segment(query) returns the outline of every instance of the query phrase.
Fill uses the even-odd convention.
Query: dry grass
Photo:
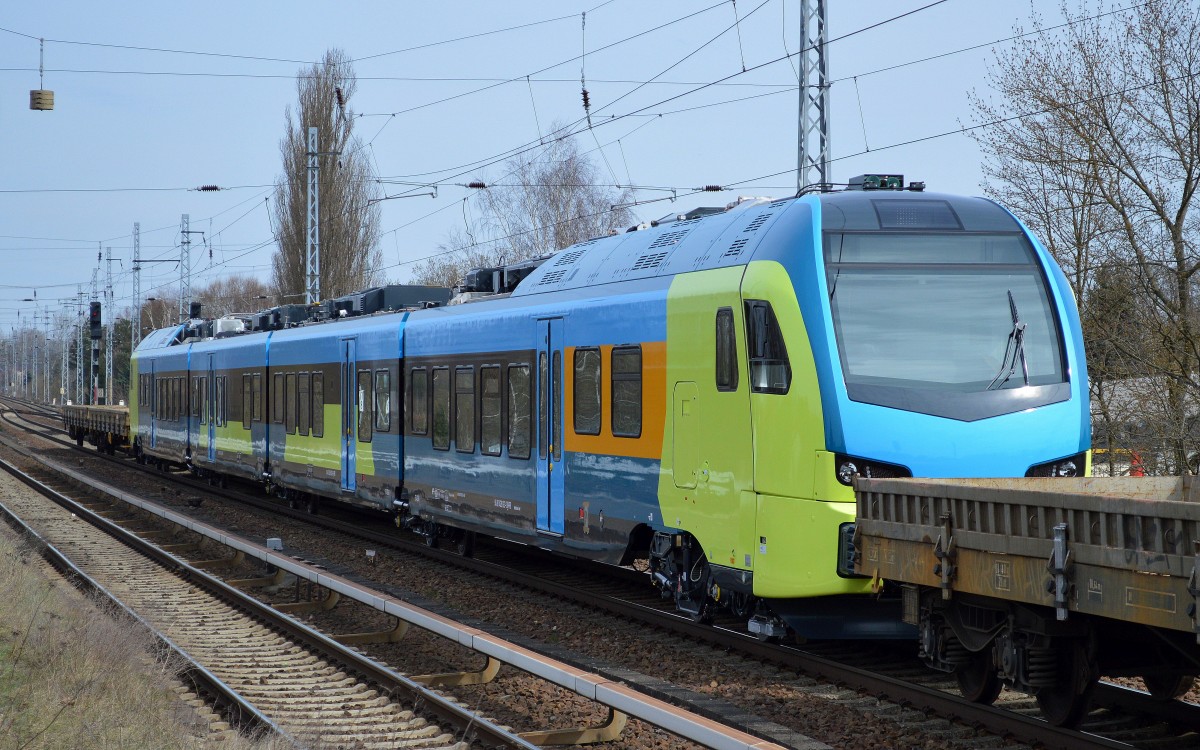
[[[231,750],[268,750],[268,743],[253,743],[237,736],[223,741],[211,735],[207,725],[171,688],[179,666],[171,655],[156,650],[154,639],[139,624],[109,606],[98,604],[46,576],[34,552],[13,538],[8,529],[0,527],[0,750],[100,749],[145,750],[220,748]]]

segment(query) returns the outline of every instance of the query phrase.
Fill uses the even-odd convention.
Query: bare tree
[[[354,116],[348,106],[357,85],[351,61],[342,50],[330,49],[321,62],[299,72],[297,79],[298,106],[295,112],[289,107],[286,113],[286,133],[280,144],[284,172],[276,182],[275,202],[278,212],[277,240],[279,248],[273,260],[273,286],[280,298],[302,297],[306,286],[307,202],[308,166],[308,127],[317,127],[320,165],[319,196],[320,287],[322,296],[330,298],[373,285],[381,259],[377,243],[379,236],[379,209],[371,200],[377,195],[368,159],[360,140],[353,133]]]
[[[1190,425],[1200,399],[1200,330],[1197,326],[1196,285],[1199,281],[1198,224],[1189,210],[1200,181],[1200,20],[1200,10],[1189,0],[1150,0],[1131,12],[1092,18],[1062,6],[1069,25],[1053,32],[1044,30],[1040,17],[1032,18],[1033,33],[999,55],[989,77],[999,101],[972,98],[977,121],[992,124],[978,139],[988,159],[988,192],[1013,206],[1035,229],[1070,275],[1089,326],[1089,355],[1094,397],[1117,385],[1124,397],[1098,401],[1135,401],[1144,418],[1130,447],[1161,456],[1159,471],[1187,471],[1188,457],[1200,441]],[[1112,318],[1115,283],[1128,298],[1121,302],[1118,319]],[[1099,271],[1106,271],[1102,290]]]
[[[441,253],[414,267],[414,283],[453,286],[469,268],[512,263],[558,250],[584,240],[622,230],[633,223],[632,211],[623,205],[632,201],[631,189],[601,184],[600,169],[571,137],[563,137],[530,154],[519,155],[505,164],[505,176],[479,193],[481,218],[468,224],[464,230],[452,232],[444,243],[439,246]]]
[[[206,317],[219,317],[235,313],[251,312],[275,305],[274,296],[270,294],[271,290],[260,280],[251,276],[233,275],[217,279],[193,295],[194,299],[203,303],[203,312]]]

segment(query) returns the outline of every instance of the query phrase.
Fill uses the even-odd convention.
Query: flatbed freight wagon
[[[96,446],[98,450],[111,454],[117,449],[128,450],[130,444],[129,437],[129,411],[126,406],[114,405],[65,405],[63,409],[63,421],[69,435],[79,447],[86,441]]]
[[[1169,700],[1187,689],[1200,671],[1200,572],[1200,479],[1188,476],[1143,478],[857,479],[856,570],[875,579],[876,587],[899,584],[904,597],[904,620],[918,626],[921,654],[928,664],[957,674],[962,691],[985,703],[995,699],[1001,683],[1034,694],[1051,721],[1074,724],[1086,710],[1088,697],[1098,675],[1141,676],[1154,696]]]

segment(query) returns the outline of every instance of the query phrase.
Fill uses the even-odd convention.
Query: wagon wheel
[[[972,702],[990,706],[997,698],[1003,685],[992,663],[990,648],[969,655],[971,659],[957,666],[955,673],[960,691],[963,697]]]
[[[1096,683],[1084,643],[1079,640],[1074,640],[1059,650],[1059,671],[1060,679],[1054,686],[1039,689],[1035,694],[1037,702],[1047,722],[1055,726],[1076,727],[1088,712],[1092,693]]]
[[[473,557],[475,542],[475,532],[469,531],[461,531],[457,536],[455,542],[455,550],[461,557]]]
[[[1160,674],[1143,676],[1143,680],[1150,695],[1157,700],[1168,701],[1182,696],[1190,690],[1195,682],[1195,677],[1188,675],[1164,675]]]

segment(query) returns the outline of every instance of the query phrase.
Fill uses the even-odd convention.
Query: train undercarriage
[[[905,586],[905,600],[918,617],[920,656],[930,667],[955,674],[962,695],[978,703],[992,704],[1004,686],[1034,696],[1047,722],[1061,726],[1076,726],[1087,713],[1099,676],[1140,677],[1153,698],[1169,701],[1189,691],[1200,668],[1185,636],[1177,637],[1133,624],[1078,616],[1058,621],[1053,608],[1026,605],[961,594],[948,601],[933,587]]]

